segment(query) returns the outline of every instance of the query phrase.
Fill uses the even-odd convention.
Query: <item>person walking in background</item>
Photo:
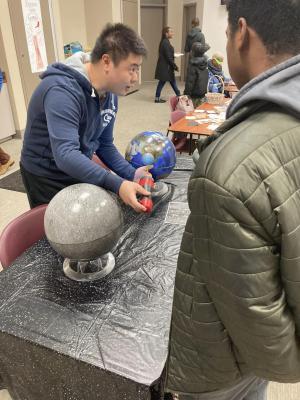
[[[164,103],[167,101],[160,98],[162,90],[166,82],[169,82],[175,92],[176,96],[180,96],[180,92],[177,86],[175,78],[175,71],[178,71],[178,68],[174,61],[174,49],[170,42],[174,35],[172,28],[168,27],[164,27],[162,31],[162,35],[161,40],[159,46],[159,56],[156,68],[155,74],[155,78],[159,80],[156,91],[155,98],[155,103]]]
[[[189,95],[192,99],[194,107],[198,107],[203,101],[203,99],[207,91],[208,77],[208,58],[205,54],[211,47],[206,43],[195,42],[192,47],[191,54],[188,67],[184,93],[185,95]]]
[[[196,42],[200,42],[201,44],[205,44],[205,37],[201,30],[199,26],[200,22],[199,23],[199,18],[194,18],[192,21],[192,28],[190,32],[188,34],[186,38],[185,46],[184,50],[186,53],[190,53],[192,49],[192,45]]]

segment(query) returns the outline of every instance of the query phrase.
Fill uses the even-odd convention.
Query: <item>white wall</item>
[[[226,43],[227,41],[226,36],[227,18],[227,14],[226,7],[220,5],[220,0],[204,0],[203,20],[202,29],[207,41],[211,48],[207,54],[210,56],[217,51],[223,53],[224,57],[224,62],[223,69],[224,67],[225,76],[229,77],[228,66],[226,56]]]
[[[166,25],[172,27],[174,31],[174,37],[172,40],[172,44],[175,50],[175,52],[181,52],[182,42],[182,31],[183,13],[183,9],[182,0],[169,0],[168,2],[167,13],[167,18]]]
[[[89,48],[93,47],[97,38],[102,30],[108,22],[113,22],[113,11],[117,14],[118,5],[115,1],[113,2],[110,0],[85,0],[86,27],[87,29],[87,44]]]
[[[114,23],[121,22],[122,22],[122,4],[121,0],[112,0],[112,20]]]
[[[60,0],[59,2],[61,23],[61,31],[63,43],[64,45],[73,41],[79,41],[83,47],[86,47],[87,43],[86,18],[85,17],[85,4],[84,0]]]

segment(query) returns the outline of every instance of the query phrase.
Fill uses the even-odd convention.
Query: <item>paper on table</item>
[[[220,126],[217,124],[212,124],[208,126],[207,129],[212,130],[214,130],[218,128]]]
[[[197,118],[194,116],[186,116],[185,118],[188,120],[194,120]]]
[[[199,110],[197,109],[193,111],[196,113],[204,113],[207,111],[203,110]]]
[[[175,58],[176,57],[180,57],[184,55],[184,53],[174,53]]]
[[[199,119],[201,120],[197,120],[195,121],[199,123],[200,124],[204,124],[209,123],[212,121],[209,119]]]

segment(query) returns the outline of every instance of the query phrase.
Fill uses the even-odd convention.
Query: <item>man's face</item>
[[[226,46],[228,64],[230,75],[233,80],[238,88],[240,88],[247,83],[248,79],[246,73],[247,65],[243,65],[243,61],[239,49],[239,45],[241,38],[239,28],[236,32],[232,32],[229,24],[226,31],[227,39],[227,48]]]
[[[139,79],[139,73],[140,67],[142,63],[142,56],[130,54],[127,59],[121,60],[116,66],[111,59],[105,63],[106,81],[106,90],[111,92],[117,95],[126,95],[134,85]]]

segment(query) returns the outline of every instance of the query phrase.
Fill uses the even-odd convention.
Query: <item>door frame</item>
[[[181,71],[180,80],[183,81],[185,80],[187,65],[188,60],[185,51],[184,53],[184,49],[186,38],[187,33],[191,29],[184,31],[183,27],[182,29],[182,51],[184,54],[184,56],[182,56],[181,63]],[[195,7],[195,17],[194,15],[195,19],[197,15],[197,3],[195,2],[190,2],[192,3],[184,4],[183,7],[183,14],[182,27],[186,26],[187,12],[189,8]]]
[[[158,8],[163,10],[163,26],[166,26],[167,22],[168,12],[168,1],[166,0],[164,0],[164,4],[153,4],[143,3],[145,4],[140,3],[140,15],[142,14],[141,12],[142,8]],[[141,72],[140,76],[141,78],[141,82],[139,83],[147,82],[151,82],[155,81],[155,79],[151,80],[152,81],[142,80],[142,68],[144,67],[141,67]],[[142,34],[142,33],[141,18],[140,19],[140,34]]]

